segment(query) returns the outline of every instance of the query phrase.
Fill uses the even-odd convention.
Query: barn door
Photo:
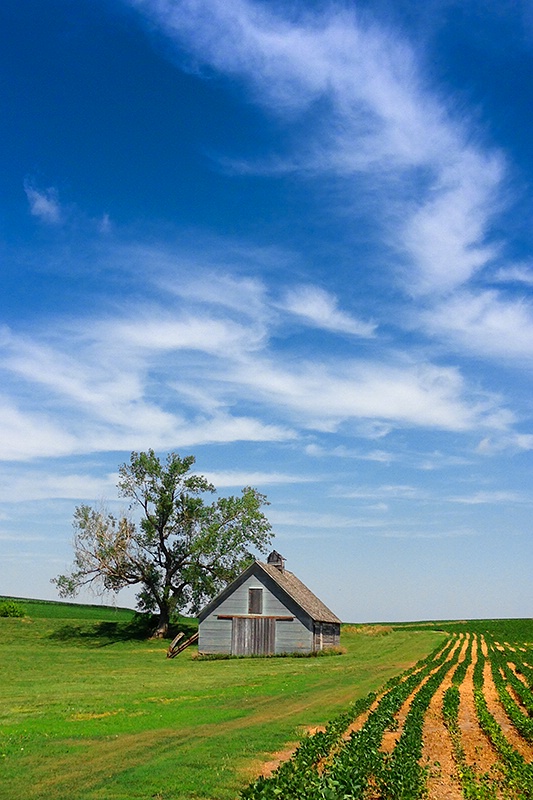
[[[232,621],[232,646],[231,651],[232,655],[266,655],[273,654],[275,650],[275,619],[264,617],[234,617]]]

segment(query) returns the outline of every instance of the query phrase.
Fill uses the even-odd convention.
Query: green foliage
[[[6,617],[21,618],[25,616],[25,609],[18,603],[13,600],[2,600],[0,603],[0,617]]]
[[[204,497],[216,490],[203,476],[190,473],[195,461],[193,456],[182,457],[172,452],[163,464],[153,451],[131,454],[130,463],[120,466],[118,487],[120,495],[130,500],[130,511],[138,511],[138,519],[116,518],[110,513],[84,505],[77,507],[74,516],[74,563],[71,572],[53,579],[62,597],[74,596],[83,585],[91,584],[101,590],[117,591],[129,585],[139,585],[138,604],[141,611],[159,613],[158,630],[163,635],[167,634],[172,615],[186,608],[196,611],[242,571],[251,562],[250,548],[265,552],[271,538],[271,527],[261,509],[266,503],[266,498],[252,487],[245,487],[239,497],[220,497],[208,503]]]

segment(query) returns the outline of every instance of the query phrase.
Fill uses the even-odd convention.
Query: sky
[[[267,496],[275,546],[293,570],[344,622],[532,616],[533,300],[533,5],[525,0],[488,3],[475,0],[290,0],[4,0],[0,7],[0,594],[57,600],[52,579],[72,562],[73,510],[81,502],[125,510],[116,488],[118,469],[135,450],[196,456],[196,466],[225,496],[251,484]],[[131,590],[104,602],[135,603]],[[87,592],[79,599],[102,602]]]

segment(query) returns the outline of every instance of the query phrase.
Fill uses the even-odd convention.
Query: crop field
[[[173,660],[165,659],[166,644],[143,639],[129,610],[28,602],[24,619],[0,619],[0,800],[149,800],[255,800],[259,798],[282,800],[415,800],[533,798],[533,619],[384,626],[344,626],[341,637],[344,654],[322,658],[286,658],[201,661],[192,647]]]
[[[242,793],[244,799],[290,798],[294,800],[379,800],[414,800],[426,797],[435,800],[463,798],[533,798],[533,620],[505,620],[442,625],[449,634],[448,640],[414,666],[391,679],[380,692],[361,698],[342,714],[331,720],[324,730],[305,738],[291,759],[281,764],[271,776],[259,778]]]

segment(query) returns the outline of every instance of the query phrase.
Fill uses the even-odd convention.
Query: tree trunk
[[[160,614],[157,626],[152,634],[151,638],[165,638],[168,636],[170,617],[169,608],[160,608]]]

